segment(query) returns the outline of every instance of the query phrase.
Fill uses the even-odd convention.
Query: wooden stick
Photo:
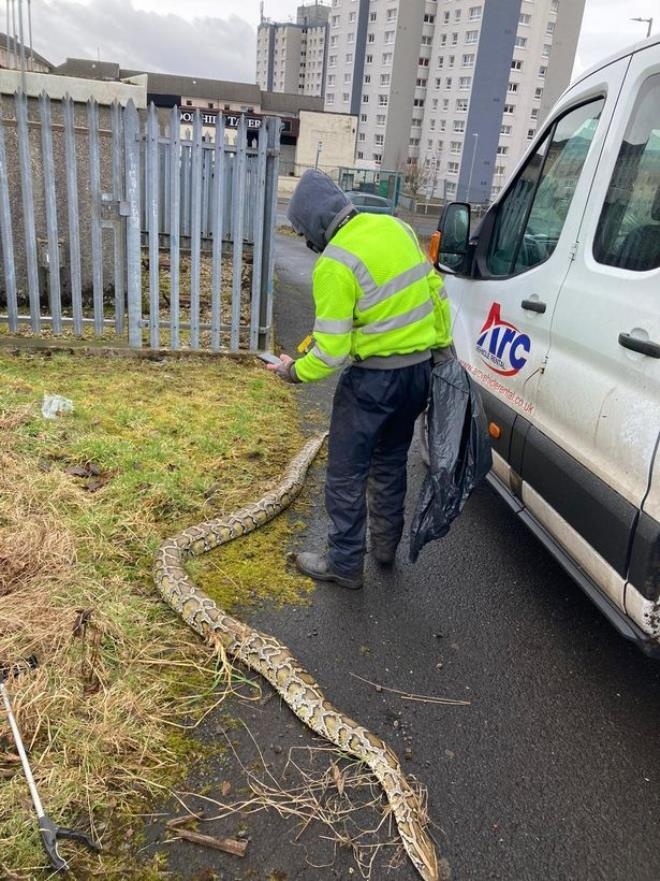
[[[176,831],[179,838],[189,841],[193,843],[220,850],[240,857],[244,857],[246,853],[248,842],[245,840],[226,838],[221,839],[183,829],[177,829]]]

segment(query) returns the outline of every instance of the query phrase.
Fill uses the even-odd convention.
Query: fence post
[[[200,111],[196,109],[193,124],[192,165],[191,172],[191,216],[190,293],[190,347],[197,350],[200,345],[200,311],[201,249],[202,175],[202,120]]]
[[[62,323],[59,244],[57,210],[57,199],[55,177],[55,167],[53,151],[52,120],[50,99],[44,89],[39,97],[42,140],[42,152],[47,233],[48,273],[48,288],[50,309],[52,318],[52,329],[55,334],[62,334]]]
[[[28,99],[26,93],[16,92],[15,101],[21,184],[26,255],[31,328],[35,332],[39,332],[41,328],[40,315],[40,299],[36,234],[35,222],[29,135],[28,124]]]
[[[101,213],[101,184],[100,155],[98,133],[98,105],[94,99],[90,99],[87,104],[87,112],[89,143],[90,181],[91,213],[91,241],[94,326],[96,335],[102,335],[104,327],[103,300],[103,255]]]
[[[78,187],[76,157],[74,107],[73,100],[68,94],[64,97],[62,106],[63,112],[66,176],[67,186],[67,208],[71,293],[74,335],[82,336],[81,257],[79,227]]]
[[[224,136],[224,116],[219,112],[216,118],[214,150],[213,191],[211,202],[212,210],[211,224],[212,246],[211,312],[211,349],[217,352],[220,348],[222,271],[222,242],[223,238],[225,153]]]
[[[242,268],[246,172],[247,148],[246,125],[245,116],[241,115],[237,130],[236,143],[236,151],[234,155],[234,179],[232,213],[233,256],[232,269],[233,280],[232,291],[230,345],[231,352],[239,349],[240,333]]]
[[[142,347],[142,314],[141,249],[140,178],[140,128],[138,112],[133,102],[130,98],[124,112],[125,166],[126,199],[129,209],[127,221],[127,298],[129,333],[129,346],[138,348]]]
[[[112,224],[114,232],[114,278],[115,300],[115,331],[119,336],[123,331],[125,309],[124,282],[126,270],[125,261],[124,223],[119,213]],[[112,107],[112,146],[113,150],[112,165],[112,198],[118,206],[123,198],[123,179],[122,175],[123,167],[122,128],[123,110],[116,99]]]
[[[264,222],[266,201],[269,201],[266,186],[266,180],[268,136],[267,126],[262,123],[259,131],[257,163],[254,175],[256,186],[254,190],[256,202],[253,212],[253,247],[251,312],[249,346],[253,350],[258,349],[260,342],[260,326],[262,287],[262,258],[267,232]]]
[[[159,305],[160,295],[159,272],[159,202],[160,188],[159,124],[155,104],[151,102],[148,109],[146,155],[146,182],[147,220],[149,263],[149,314],[150,348],[158,349],[160,344],[159,321]]]
[[[180,257],[180,215],[181,153],[179,111],[178,107],[173,107],[170,118],[170,158],[169,169],[171,178],[170,183],[171,201],[170,222],[170,344],[172,348],[176,349],[180,347],[179,321]]]
[[[274,245],[274,236],[277,207],[279,160],[280,122],[279,117],[267,117],[266,122],[268,133],[268,155],[266,167],[266,179],[265,188],[266,196],[262,234],[264,242],[262,258],[259,328],[259,349],[266,349],[270,344],[270,337],[272,325],[273,307]]]
[[[0,240],[2,244],[3,265],[9,329],[13,333],[17,332],[18,323],[17,318],[18,310],[12,227],[12,219],[8,188],[8,170],[5,146],[4,128],[1,103],[0,104]]]

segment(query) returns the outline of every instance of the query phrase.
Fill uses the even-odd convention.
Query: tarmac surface
[[[413,567],[403,547],[393,572],[381,572],[368,558],[365,588],[357,593],[319,584],[309,604],[278,611],[265,607],[250,613],[250,623],[282,640],[315,677],[331,702],[387,741],[401,759],[404,770],[427,788],[431,828],[447,879],[469,881],[660,881],[660,662],[647,659],[615,631],[492,490],[483,485],[474,494],[447,537],[425,549]],[[242,859],[186,843],[162,845],[162,827],[154,822],[144,855],[165,851],[172,876],[187,881],[319,881],[361,878],[352,848],[330,842],[331,831],[316,821],[302,822],[289,811],[300,808],[306,780],[327,770],[333,758],[322,741],[307,730],[264,683],[262,699],[253,703],[233,702],[231,713],[240,721],[228,728],[226,710],[207,719],[202,736],[229,740],[236,752],[193,772],[185,788],[227,801],[245,796],[247,776],[261,780],[281,809],[231,815],[204,825],[204,834],[247,837],[247,855]],[[276,323],[278,345],[291,354],[314,321],[309,278],[315,257],[294,235],[277,235]],[[307,525],[288,550],[322,548],[325,532],[322,459],[312,469],[308,487],[289,515]],[[303,422],[311,434],[327,423],[334,382],[298,387]],[[361,854],[363,861],[372,858],[371,881],[414,881],[419,877],[405,857],[392,869],[395,847],[372,847]],[[347,838],[378,824],[383,815],[368,807],[345,816],[337,832]],[[409,462],[409,504],[413,504],[426,471],[414,445]],[[317,790],[317,812],[337,799],[337,773],[331,773],[324,794]],[[455,706],[402,698],[396,691],[468,701]],[[367,847],[393,839],[386,820],[377,835],[361,839]],[[297,802],[273,794],[283,786],[299,786]],[[214,814],[200,797],[187,803]],[[368,801],[375,794],[364,787],[358,791]],[[162,809],[181,814],[181,807],[174,803]],[[223,783],[230,796],[219,795]]]

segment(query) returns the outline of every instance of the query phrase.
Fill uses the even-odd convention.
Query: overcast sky
[[[118,62],[124,67],[254,83],[256,31],[260,18],[260,0],[92,0],[31,0],[31,11],[34,48],[54,63],[59,64],[68,57],[97,58]],[[587,0],[574,73],[578,73],[620,48],[645,37],[647,23],[630,21],[631,16],[654,17],[654,33],[660,29],[660,0]],[[275,21],[295,20],[297,0],[264,0],[264,15]],[[4,3],[0,5],[1,31],[6,29]],[[27,0],[23,0],[23,6],[27,11]]]

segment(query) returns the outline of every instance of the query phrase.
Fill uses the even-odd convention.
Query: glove
[[[446,361],[455,360],[457,357],[456,351],[452,342],[449,346],[438,348],[432,350],[432,360],[433,366]]]
[[[295,361],[283,361],[272,371],[284,382],[290,382],[294,383],[301,382],[296,375]]]

